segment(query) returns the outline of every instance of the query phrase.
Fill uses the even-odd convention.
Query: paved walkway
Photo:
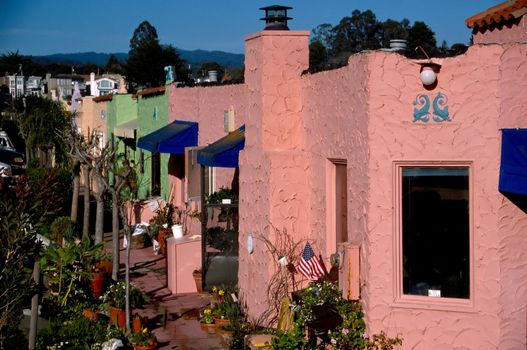
[[[212,297],[208,294],[191,293],[176,295],[172,295],[166,286],[166,259],[161,255],[154,255],[151,247],[141,249],[132,249],[130,253],[131,282],[150,297],[150,301],[141,309],[133,310],[143,316],[148,316],[150,329],[155,333],[159,343],[159,349],[197,350],[212,350],[229,349],[229,339],[225,336],[215,333],[211,334],[201,329],[197,317],[199,313],[199,309],[209,304]],[[124,261],[125,250],[121,249],[121,268],[120,273],[124,276]]]

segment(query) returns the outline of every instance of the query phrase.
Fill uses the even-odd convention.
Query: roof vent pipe
[[[407,40],[401,39],[391,39],[390,42],[390,49],[392,49],[394,51],[402,51],[407,49]]]

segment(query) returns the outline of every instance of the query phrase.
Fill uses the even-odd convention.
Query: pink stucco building
[[[429,62],[412,61],[394,52],[365,52],[351,56],[346,67],[314,74],[305,74],[309,55],[307,31],[262,31],[246,37],[245,84],[235,86],[184,88],[169,87],[169,121],[182,117],[199,122],[199,145],[205,145],[223,136],[223,112],[231,107],[237,112],[236,125],[246,124],[245,147],[239,156],[240,190],[239,287],[253,317],[266,310],[266,286],[275,266],[262,243],[255,239],[252,253],[247,250],[247,236],[263,235],[272,239],[274,227],[287,230],[296,240],[310,239],[329,265],[329,254],[336,252],[338,243],[346,242],[360,246],[360,301],[365,311],[368,333],[384,330],[391,336],[399,335],[404,338],[403,349],[525,349],[527,336],[527,214],[498,190],[500,168],[502,129],[527,127],[527,50],[525,24],[526,2],[512,1],[508,5],[519,6],[510,17],[506,5],[482,14],[492,16],[492,21],[467,20],[475,35],[474,43],[465,54],[456,57],[432,60],[438,77],[435,84],[425,87],[419,79],[420,70]],[[228,184],[233,174],[225,171],[217,184]],[[171,176],[175,186],[179,180]]]

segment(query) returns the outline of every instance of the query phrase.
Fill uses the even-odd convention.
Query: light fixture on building
[[[293,18],[287,16],[287,10],[293,9],[291,7],[276,5],[272,5],[274,6],[270,6],[259,8],[265,11],[265,17],[260,19],[265,21],[266,25],[264,30],[289,30],[287,23],[288,19],[289,20]]]
[[[422,66],[420,74],[420,79],[423,85],[428,86],[429,86],[435,83],[437,79],[436,73],[435,73],[433,68],[430,66]]]
[[[416,51],[420,49],[426,57],[428,59],[415,63],[421,64],[420,76],[420,80],[423,85],[428,88],[432,88],[435,87],[437,80],[437,75],[440,71],[441,65],[432,61],[432,60],[421,46],[416,47]]]

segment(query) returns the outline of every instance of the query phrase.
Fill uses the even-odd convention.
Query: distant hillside
[[[242,67],[244,64],[244,54],[236,54],[219,51],[190,50],[176,49],[182,58],[194,67],[200,66],[204,63],[209,62],[216,62],[222,66],[227,67]],[[32,58],[36,61],[42,64],[59,63],[63,64],[80,65],[90,63],[96,64],[100,66],[105,66],[111,54],[111,53],[82,52],[84,53],[62,53],[43,56],[33,56]],[[127,60],[128,54],[126,53],[113,53],[120,60]]]

